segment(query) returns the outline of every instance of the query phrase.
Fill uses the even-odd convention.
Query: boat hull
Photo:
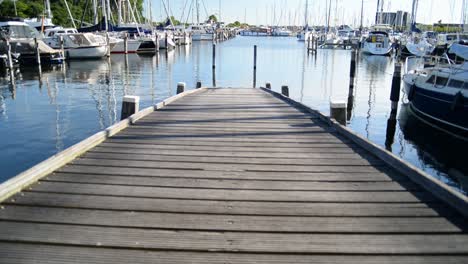
[[[137,40],[128,40],[127,49],[127,53],[135,53],[137,52],[139,48],[141,43]],[[124,41],[120,41],[118,42],[117,42],[113,48],[112,47],[111,53],[118,54],[125,53],[125,46]]]
[[[457,104],[455,103],[457,95],[438,92],[413,85],[405,83],[405,89],[410,98],[410,109],[419,117],[423,118],[437,127],[464,137],[468,139],[468,101],[466,97]]]
[[[77,48],[65,49],[65,57],[68,59],[99,59],[105,57],[107,53],[107,47],[105,46],[95,46],[93,47],[85,47]]]
[[[194,33],[192,36],[192,41],[212,41],[213,39],[213,34],[211,33]]]

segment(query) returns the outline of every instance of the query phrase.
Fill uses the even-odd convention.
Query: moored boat
[[[55,64],[59,64],[63,62],[63,58],[60,50],[53,49],[43,42],[41,34],[36,29],[21,21],[7,21],[3,22],[0,22],[0,31],[3,36],[0,40],[0,53],[7,53],[7,47],[6,42],[1,39],[8,38],[10,43],[12,52],[20,55],[19,58],[19,62],[24,65],[33,65],[37,64],[37,51],[38,49],[42,65]],[[36,41],[37,43],[37,50],[36,47]]]
[[[452,55],[450,57],[447,55],[444,63],[440,62],[433,67],[412,70],[405,74],[403,78],[405,90],[410,104],[410,109],[419,116],[428,120],[437,127],[456,134],[468,139],[468,45],[464,43],[459,44],[453,44],[449,51]]]

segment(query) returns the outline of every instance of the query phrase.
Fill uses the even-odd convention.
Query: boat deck
[[[185,97],[147,116],[70,163],[4,202],[0,211],[0,263],[295,263],[468,263],[468,222],[465,217],[360,146],[341,135],[313,114],[300,110],[264,91],[255,89],[208,89]]]

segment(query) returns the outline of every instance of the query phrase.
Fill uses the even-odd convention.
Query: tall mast
[[[379,14],[380,0],[378,0],[377,3],[377,7],[375,20],[375,24],[379,24]]]
[[[328,7],[327,22],[327,34],[329,31],[330,26],[331,12],[331,0],[328,3]]]
[[[48,18],[52,18],[53,17],[52,14],[51,9],[50,2],[49,0],[45,0],[45,4],[47,16]]]
[[[221,6],[221,0],[219,0],[219,20],[218,18],[219,21],[217,22],[221,22],[222,9]]]
[[[65,5],[71,21],[74,28],[76,28],[76,26],[74,20],[74,19],[70,10],[68,4],[66,0],[64,0]]]
[[[94,24],[98,24],[99,23],[98,16],[98,9],[97,0],[93,0],[93,10],[94,20]]]
[[[362,33],[363,27],[363,20],[364,4],[364,0],[362,0],[361,3],[361,10],[360,25],[360,33]]]
[[[200,23],[200,5],[199,0],[196,0],[197,17],[197,25],[201,24]]]
[[[306,31],[308,31],[308,16],[309,2],[310,1],[306,0],[305,11],[305,21],[304,23]]]
[[[466,26],[468,13],[468,4],[466,0],[463,0],[462,3],[462,9],[461,20],[462,32],[466,31],[467,30]]]
[[[411,21],[411,30],[415,30],[414,29],[416,25],[416,18],[418,6],[418,0],[413,0],[412,8]]]
[[[122,23],[122,0],[117,0],[118,2],[118,25],[119,27]]]

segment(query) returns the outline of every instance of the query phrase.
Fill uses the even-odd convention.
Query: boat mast
[[[375,19],[375,24],[379,24],[379,14],[380,0],[378,0],[377,3],[377,7]]]
[[[45,5],[47,16],[47,18],[51,19],[53,17],[52,14],[51,9],[50,2],[49,0],[45,0]]]
[[[330,26],[331,12],[331,0],[326,4],[328,4],[328,8],[327,21],[327,34],[330,30]]]
[[[102,16],[104,20],[105,24],[105,31],[108,31],[108,19],[106,13],[106,2],[107,1],[103,0],[101,1],[102,15]]]
[[[468,29],[466,27],[468,12],[468,5],[466,0],[463,0],[462,5],[462,22],[461,20],[462,28],[462,32],[464,32]]]
[[[71,21],[74,28],[76,28],[76,26],[74,20],[74,19],[70,10],[70,9],[66,0],[64,0],[65,5]]]
[[[199,0],[196,0],[197,17],[197,25],[200,25],[200,5]]]
[[[308,16],[309,2],[310,1],[306,0],[305,9],[305,24],[304,22],[305,27],[305,31],[308,31],[309,29],[308,20]]]
[[[362,36],[363,24],[363,20],[364,4],[364,0],[362,0],[361,3],[361,10],[360,25],[360,32]]]
[[[98,18],[98,9],[97,0],[93,0],[93,7],[94,19],[94,23],[95,25],[99,23]]]
[[[122,0],[117,0],[118,2],[118,26],[121,26],[122,22]]]
[[[418,0],[413,0],[412,8],[411,21],[411,31],[413,31],[416,27],[416,17],[418,5]]]

